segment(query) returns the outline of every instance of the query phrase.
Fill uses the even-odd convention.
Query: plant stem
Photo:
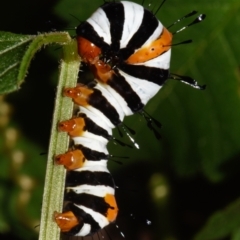
[[[76,85],[79,69],[80,64],[80,60],[77,51],[77,45],[75,40],[72,41],[63,46],[63,58],[61,62],[59,80],[59,84],[57,90],[57,94],[55,102],[55,107],[53,117],[49,149],[47,167],[45,180],[45,184],[43,198],[41,220],[40,227],[39,240],[58,240],[60,236],[60,232],[58,226],[53,220],[53,215],[54,211],[61,212],[63,204],[63,196],[65,184],[65,171],[63,166],[54,165],[54,156],[65,152],[68,148],[69,139],[66,133],[61,133],[57,131],[57,125],[59,121],[65,120],[71,118],[73,109],[73,104],[70,98],[66,98],[62,96],[62,91],[64,87],[72,87]]]

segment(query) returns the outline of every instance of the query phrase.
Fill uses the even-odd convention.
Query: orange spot
[[[163,31],[159,38],[148,45],[143,47],[142,48],[138,50],[128,58],[126,62],[129,64],[131,64],[142,63],[159,56],[160,55],[171,48],[172,38],[172,34],[165,28],[163,28]]]
[[[59,213],[55,211],[54,214],[54,219],[57,224],[61,230],[63,232],[67,232],[71,230],[74,227],[79,224],[79,222],[77,218],[75,216],[72,211],[65,212],[63,213]]]
[[[107,203],[111,206],[108,208],[107,215],[107,219],[111,222],[115,221],[118,213],[118,209],[116,201],[115,196],[110,194],[107,194],[104,199],[106,203]]]
[[[67,132],[71,137],[75,137],[80,136],[83,134],[85,126],[85,123],[84,118],[79,117],[77,118],[73,118],[69,120],[63,121],[59,123],[58,128],[59,131]]]
[[[82,152],[81,150],[72,150],[74,151],[69,151],[64,154],[57,155],[55,158],[55,163],[59,165],[63,165],[67,170],[72,170],[77,169],[82,167],[85,161],[85,157]]]
[[[63,92],[63,95],[68,97],[72,98],[73,101],[77,104],[81,106],[86,106],[88,105],[88,101],[89,97],[93,92],[93,90],[88,88],[84,86],[79,86],[79,85],[73,88],[65,88]]]
[[[81,57],[85,63],[95,64],[95,63],[99,58],[100,53],[101,55],[101,49],[94,44],[92,43],[88,40],[82,37],[77,37],[78,47],[78,52]]]

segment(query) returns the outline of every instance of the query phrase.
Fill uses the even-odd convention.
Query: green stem
[[[17,79],[18,86],[19,85],[24,81],[26,75],[29,68],[30,63],[32,59],[38,50],[40,50],[43,46],[54,43],[63,45],[66,44],[71,41],[71,39],[70,35],[66,32],[55,32],[51,33],[41,34],[37,36],[36,36],[32,42],[29,46],[21,62]]]
[[[46,173],[42,207],[42,213],[41,218],[39,240],[55,240],[59,239],[60,235],[59,229],[56,224],[53,220],[53,215],[54,211],[61,212],[63,203],[63,195],[65,184],[65,169],[61,166],[54,165],[54,156],[65,152],[68,148],[68,137],[66,133],[61,133],[57,131],[57,122],[68,119],[72,117],[73,105],[72,101],[68,98],[64,98],[62,95],[62,89],[67,86],[72,87],[76,85],[79,69],[80,64],[80,60],[77,53],[77,47],[76,42],[77,41],[73,40],[67,44],[63,46],[63,59],[61,63],[59,82],[55,104],[55,108],[53,117],[51,134],[50,139],[50,143],[48,157],[47,169]]]

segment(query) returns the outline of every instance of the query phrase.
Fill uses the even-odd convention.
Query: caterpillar
[[[79,113],[71,119],[59,123],[58,130],[67,132],[74,142],[71,148],[67,153],[56,156],[55,161],[67,169],[65,201],[67,202],[62,213],[54,212],[54,219],[64,234],[78,236],[85,236],[93,234],[117,219],[118,208],[114,194],[115,186],[113,179],[107,168],[107,161],[110,156],[106,147],[108,141],[112,139],[112,129],[119,126],[126,130],[122,124],[124,117],[138,112],[142,114],[151,126],[153,120],[144,112],[143,108],[147,103],[160,89],[168,79],[176,79],[191,85],[196,88],[203,89],[194,80],[188,77],[183,77],[169,72],[172,41],[173,34],[166,28],[162,24],[151,11],[136,3],[125,1],[106,2],[94,12],[90,18],[83,22],[76,28],[78,48],[78,52],[82,60],[90,69],[94,76],[94,81],[87,85],[79,84],[73,88],[65,88],[63,92],[64,96],[72,98],[73,102],[78,106]],[[204,20],[204,15],[200,15],[194,23]]]

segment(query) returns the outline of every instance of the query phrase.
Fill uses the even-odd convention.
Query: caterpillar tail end
[[[118,213],[119,210],[117,206],[116,200],[114,195],[108,194],[105,197],[105,201],[109,206],[108,210],[107,211],[107,218],[109,222],[114,222],[116,220]]]

